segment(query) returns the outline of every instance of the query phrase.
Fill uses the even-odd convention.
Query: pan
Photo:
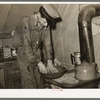
[[[49,73],[41,73],[40,71],[41,76],[46,79],[56,79],[62,77],[67,71],[67,69],[65,67],[61,66],[54,66],[57,68],[58,72],[56,73],[51,73],[53,72]]]

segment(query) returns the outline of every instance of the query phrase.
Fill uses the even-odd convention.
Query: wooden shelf
[[[12,37],[11,34],[12,33],[0,33],[0,39],[10,39]]]
[[[5,62],[13,61],[17,60],[17,57],[13,57],[11,58],[0,58],[0,63]]]
[[[3,88],[7,89],[5,88],[9,89],[8,88],[10,89],[21,88],[21,76],[20,69],[18,65],[17,61],[7,61],[9,62],[5,62],[1,63],[0,67],[1,67],[0,71],[1,70],[0,76],[1,75],[0,79],[1,77],[0,84],[2,84]],[[2,77],[3,75],[3,79]]]

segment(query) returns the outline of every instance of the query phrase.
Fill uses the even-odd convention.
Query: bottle
[[[3,49],[2,45],[1,47],[0,45],[0,58],[4,58]]]

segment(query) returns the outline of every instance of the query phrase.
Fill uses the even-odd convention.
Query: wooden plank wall
[[[93,39],[94,39],[94,53],[95,53],[95,61],[97,64],[98,65],[98,70],[100,71],[100,31],[99,31],[99,33],[93,36]],[[100,28],[100,27],[99,27]],[[100,29],[99,29],[100,30]]]

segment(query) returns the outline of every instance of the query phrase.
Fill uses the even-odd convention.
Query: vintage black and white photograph
[[[61,89],[90,89],[88,88],[95,89],[100,89],[100,4],[85,4],[79,3],[75,4],[67,3],[63,4],[59,3],[44,3],[30,4],[0,4],[0,89]]]

